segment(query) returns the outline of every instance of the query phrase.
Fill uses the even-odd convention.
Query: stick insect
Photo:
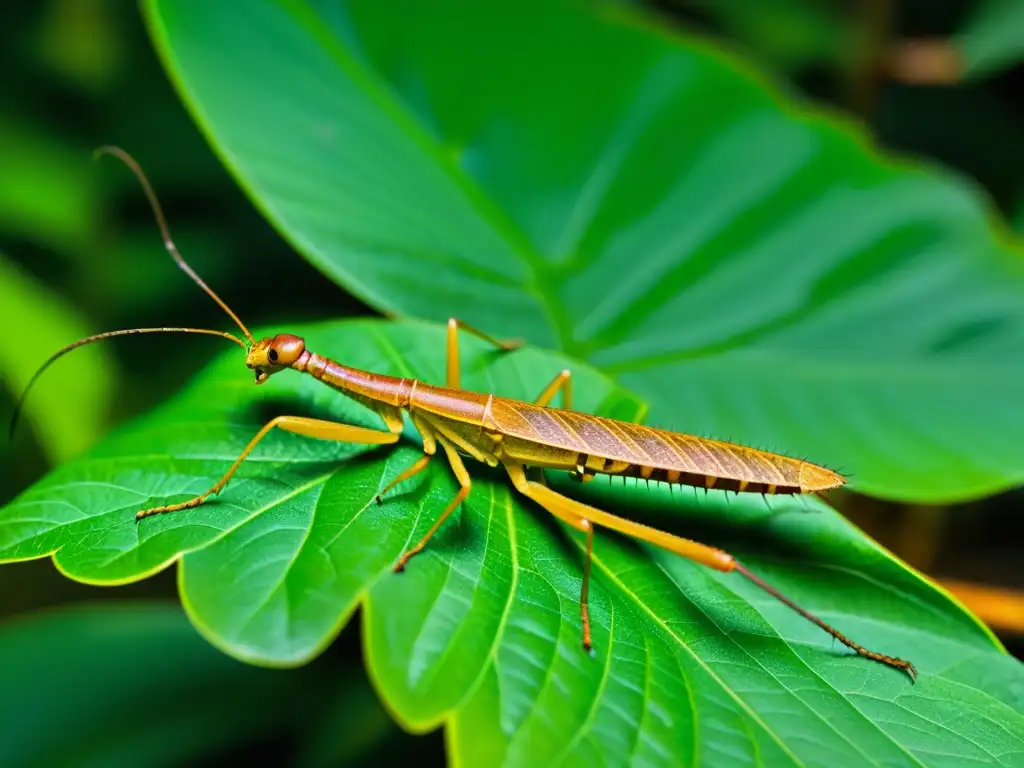
[[[605,528],[645,541],[718,571],[738,573],[863,657],[902,670],[916,680],[916,670],[910,662],[870,650],[849,638],[762,580],[727,552],[617,516],[554,491],[543,480],[543,470],[560,470],[585,483],[602,474],[744,493],[779,494],[817,493],[843,485],[846,479],[829,469],[804,461],[740,445],[691,436],[572,411],[571,371],[560,371],[532,403],[464,390],[460,386],[459,331],[472,334],[507,352],[521,343],[499,340],[454,318],[448,320],[445,387],[351,368],[307,349],[303,337],[285,333],[256,340],[238,317],[183,259],[172,239],[162,208],[145,174],[132,157],[118,147],[102,147],[96,153],[113,155],[129,166],[145,192],[168,252],[180,268],[217,303],[242,331],[246,340],[218,330],[173,327],[139,328],[100,333],[69,344],[51,356],[31,378],[12,420],[12,433],[24,398],[37,378],[57,359],[80,346],[118,336],[160,332],[197,333],[223,337],[241,346],[258,385],[285,369],[307,374],[378,414],[385,429],[373,429],[309,417],[279,416],[269,421],[255,434],[232,465],[208,491],[186,501],[140,510],[135,520],[197,507],[222,491],[243,462],[266,435],[276,429],[322,440],[378,445],[395,444],[403,431],[404,411],[422,438],[423,456],[388,483],[376,496],[377,504],[394,487],[423,471],[442,450],[461,488],[419,542],[403,553],[392,570],[402,572],[467,497],[473,484],[462,457],[504,469],[517,491],[586,537],[580,604],[583,648],[590,653],[591,637],[588,597],[595,527]],[[563,409],[548,405],[561,393]],[[540,470],[540,480],[531,479],[530,469]]]

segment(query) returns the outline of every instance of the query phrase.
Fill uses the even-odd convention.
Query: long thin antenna
[[[59,358],[76,348],[112,337],[148,333],[175,332],[192,333],[210,335],[222,337],[240,345],[243,349],[248,349],[244,341],[229,333],[217,330],[174,327],[161,327],[157,328],[138,328],[105,332],[84,338],[67,345],[49,357],[32,376],[17,403],[12,416],[9,429],[9,439],[12,439],[26,398],[31,388],[44,371]]]
[[[141,184],[149,202],[162,236],[165,248],[180,268],[220,306],[236,323],[250,343],[255,343],[250,332],[238,317],[216,293],[206,284],[182,257],[171,237],[164,213],[148,179],[137,162],[124,150],[115,146],[103,146],[94,151],[94,158],[98,158],[104,154],[109,154],[119,159],[128,166]]]

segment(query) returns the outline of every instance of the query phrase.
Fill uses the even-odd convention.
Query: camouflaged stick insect
[[[301,337],[285,333],[256,341],[243,323],[183,260],[170,236],[165,217],[148,180],[136,162],[119,147],[103,147],[96,154],[112,154],[127,164],[141,183],[154,212],[166,248],[179,267],[225,311],[243,332],[245,340],[223,331],[170,327],[129,329],[97,334],[70,344],[51,356],[31,378],[25,394],[42,372],[58,358],[80,346],[116,336],[160,332],[200,333],[225,337],[246,350],[245,363],[259,385],[275,374],[288,369],[309,375],[379,414],[385,429],[372,429],[301,416],[277,416],[261,428],[222,477],[206,492],[187,501],[138,511],[136,520],[198,506],[221,491],[260,440],[274,428],[323,440],[382,445],[397,443],[403,429],[403,410],[422,437],[424,456],[392,480],[376,497],[377,503],[392,488],[425,469],[441,447],[461,488],[419,543],[406,551],[393,567],[396,572],[404,570],[410,559],[421,551],[453,511],[468,497],[472,483],[462,457],[504,468],[517,491],[587,537],[580,603],[584,649],[591,651],[588,593],[595,526],[610,529],[655,545],[721,572],[736,572],[862,656],[904,671],[914,680],[917,672],[910,662],[872,651],[853,641],[770,586],[726,552],[609,513],[566,496],[527,476],[527,469],[562,470],[584,483],[601,474],[743,493],[778,494],[818,493],[844,485],[845,479],[828,468],[758,449],[571,411],[571,372],[561,370],[532,403],[464,390],[460,386],[458,330],[471,333],[505,351],[519,347],[518,341],[500,341],[452,317],[447,326],[446,382],[444,387],[352,368],[310,351]],[[564,408],[548,406],[560,391]],[[20,409],[20,402],[11,424],[12,434]]]

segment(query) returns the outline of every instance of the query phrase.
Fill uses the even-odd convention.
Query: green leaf
[[[0,685],[0,763],[7,765],[130,765],[137,766],[180,765],[205,755],[295,727],[300,714],[311,715],[303,702],[308,699],[309,673],[280,674],[247,666],[218,653],[197,634],[178,607],[159,604],[122,604],[46,612],[14,619],[0,625],[0,658],[5,659]]]
[[[598,532],[590,599],[596,654],[582,652],[579,604],[583,540],[514,494],[502,474],[472,462],[473,491],[466,502],[401,576],[389,570],[401,553],[422,536],[457,490],[442,460],[375,505],[376,492],[421,454],[415,445],[368,449],[270,433],[215,503],[134,523],[137,509],[186,498],[211,486],[264,421],[275,413],[314,413],[374,427],[377,418],[310,378],[286,372],[257,388],[234,350],[207,369],[176,399],[58,470],[0,511],[0,559],[52,556],[60,570],[78,580],[107,584],[136,580],[178,561],[181,598],[193,622],[209,640],[238,658],[269,665],[299,665],[325,647],[361,603],[368,670],[389,709],[407,729],[421,732],[446,723],[451,756],[460,764],[603,764],[930,765],[1011,764],[1024,752],[1024,666],[1002,653],[990,635],[963,610],[820,503],[736,498],[712,490],[707,496],[563,483],[556,486],[613,510],[730,550],[770,582],[847,633],[881,652],[911,657],[921,672],[916,686],[897,671],[851,655],[815,627],[735,574],[719,574],[659,550]],[[462,337],[464,387],[532,399],[559,369],[571,366],[578,409],[636,419],[644,405],[587,365],[529,348],[502,355],[473,337]],[[295,328],[313,349],[379,373],[443,381],[444,330],[432,324],[362,320]]]
[[[99,430],[105,423],[111,387],[110,364],[98,349],[79,352],[71,359],[61,361],[51,376],[39,383],[24,402],[23,414],[50,460],[55,463],[68,459],[92,444]],[[0,328],[10,331],[0,335],[0,374],[13,397],[18,397],[24,390],[34,372],[50,353],[88,333],[83,321],[62,299],[34,280],[0,254]]]
[[[964,60],[965,78],[974,80],[990,76],[1018,64],[1024,57],[1024,5],[1017,0],[983,0],[975,4],[967,23],[956,39]]]
[[[497,0],[484,13],[468,0],[415,4],[386,0],[253,2],[243,26],[230,5],[196,0],[146,0],[149,22],[168,70],[219,154],[269,219],[316,267],[380,310],[441,321],[452,313],[494,334],[522,337],[586,360],[646,398],[657,421],[680,430],[797,454],[851,472],[855,489],[894,499],[944,503],[1001,491],[1024,480],[1024,410],[1017,407],[1024,377],[1024,262],[993,234],[977,193],[944,173],[881,157],[851,125],[800,108],[734,59],[692,38],[666,33],[625,10],[545,0]]]

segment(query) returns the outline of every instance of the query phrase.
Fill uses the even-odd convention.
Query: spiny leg
[[[135,515],[137,521],[149,516],[181,510],[198,506],[211,496],[217,494],[226,485],[242,463],[258,443],[275,427],[290,432],[310,437],[326,440],[366,444],[391,444],[398,441],[400,434],[311,418],[294,416],[278,416],[264,425],[250,441],[236,460],[215,485],[206,492],[184,502],[142,510]]]
[[[448,319],[447,336],[446,367],[446,386],[453,389],[460,389],[460,368],[458,342],[458,328],[472,334],[486,341],[503,350],[510,350],[520,347],[523,343],[519,340],[499,340],[453,317]]]
[[[572,518],[581,519],[651,543],[710,567],[725,572],[736,571],[760,588],[862,656],[906,672],[912,680],[916,680],[916,670],[910,662],[870,650],[856,643],[816,616],[803,608],[755,575],[726,552],[621,518],[560,494],[544,486],[527,479],[522,465],[506,462],[505,466],[516,488],[556,516],[571,523]]]
[[[535,405],[546,406],[551,402],[557,392],[561,390],[563,394],[563,408],[571,411],[572,403],[571,370],[564,369],[548,384],[534,402]]]
[[[639,523],[619,517],[563,495],[543,485],[527,479],[523,465],[506,461],[505,466],[515,488],[563,520],[563,515],[588,520],[597,525],[652,543],[717,570],[728,572],[735,568],[735,560],[729,554],[717,549],[655,529]]]
[[[428,542],[441,526],[450,514],[465,500],[471,489],[471,479],[459,455],[447,440],[439,440],[446,453],[453,471],[461,487],[456,495],[418,544],[404,553],[393,568],[393,572],[402,572],[411,558],[422,551]]]

